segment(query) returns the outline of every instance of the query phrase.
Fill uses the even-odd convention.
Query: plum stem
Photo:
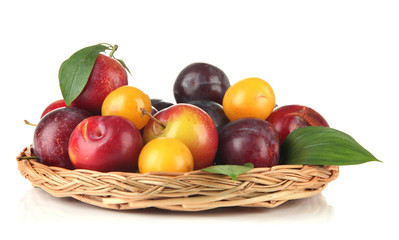
[[[114,52],[118,49],[118,45],[115,44],[112,49],[109,55],[109,57],[113,58],[113,56]]]
[[[158,124],[164,129],[166,128],[166,126],[153,116],[145,109],[143,108],[141,108],[142,114],[142,116],[146,115],[148,116]]]
[[[26,125],[35,126],[36,128],[37,124],[33,124],[26,120],[24,120],[24,122]]]
[[[40,159],[36,156],[32,156],[28,157],[27,156],[25,157],[19,157],[18,160],[32,159]]]

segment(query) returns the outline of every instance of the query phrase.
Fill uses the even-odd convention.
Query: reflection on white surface
[[[161,222],[171,222],[175,221],[188,223],[199,219],[219,222],[222,218],[223,221],[269,223],[322,223],[329,222],[334,219],[334,207],[329,205],[323,195],[321,194],[305,199],[289,201],[279,207],[271,209],[263,208],[245,208],[241,207],[225,208],[221,208],[199,212],[175,212],[153,208],[145,209],[120,211],[104,209],[86,204],[71,198],[56,198],[38,188],[29,189],[19,200],[18,205],[17,219],[18,223],[55,223],[74,222],[107,223],[118,220],[122,220],[130,222],[148,223]]]

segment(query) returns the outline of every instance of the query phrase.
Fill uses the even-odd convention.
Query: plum
[[[127,73],[123,66],[116,60],[108,56],[102,55],[104,54],[99,54],[96,60],[86,85],[82,91],[76,99],[72,102],[70,106],[80,108],[86,110],[90,112],[94,115],[101,115],[102,104],[107,95],[114,90],[122,86],[128,85],[128,78]]]
[[[168,102],[161,99],[153,98],[155,99],[151,99],[151,103],[152,107],[153,107],[158,111],[162,110],[163,109],[171,106],[175,104]]]
[[[253,163],[255,167],[271,167],[278,164],[280,147],[278,135],[273,126],[268,122],[264,120],[253,118],[242,118],[226,124],[219,135],[219,144],[216,164],[226,164],[241,165],[245,163]]]
[[[73,169],[73,166],[69,158],[68,151],[68,143],[71,133],[80,122],[92,115],[89,112],[75,107],[62,107],[52,111],[43,116],[37,125],[34,134],[33,147],[34,151],[41,163],[50,166],[55,166],[69,169]]]
[[[134,124],[126,118],[118,116],[92,116],[79,123],[70,136],[68,150],[71,162],[76,168],[93,170],[105,172],[116,171],[133,172],[137,170],[137,165],[139,154],[143,146],[143,141],[140,132]]]
[[[192,100],[210,100],[222,104],[223,98],[225,93],[230,86],[229,80],[225,73],[220,69],[215,66],[205,63],[193,63],[184,68],[180,73],[175,81],[173,89],[175,98],[177,103],[186,103]]]
[[[51,111],[62,107],[66,107],[67,105],[65,103],[64,99],[59,99],[61,100],[57,100],[53,102],[44,109],[40,118],[41,118],[49,112],[51,112]]]
[[[143,136],[144,141],[146,144],[155,138],[166,137],[175,138],[185,144],[190,150],[193,156],[194,162],[194,170],[202,169],[202,168],[210,166],[214,160],[218,146],[218,133],[215,124],[209,115],[198,107],[190,104],[176,104],[159,112],[153,117],[165,126],[163,127],[153,119],[148,122],[144,129]]]
[[[311,108],[306,106],[300,105],[287,105],[276,108],[266,120],[271,123],[279,134],[280,145],[288,135],[293,131],[298,128],[310,126],[318,126],[329,127],[329,125],[325,119],[317,112]]]
[[[188,104],[191,104],[196,106],[200,108],[206,112],[212,119],[214,122],[219,133],[220,133],[221,130],[229,121],[224,112],[222,105],[219,104],[215,102],[207,100],[192,100],[194,101],[189,101]]]

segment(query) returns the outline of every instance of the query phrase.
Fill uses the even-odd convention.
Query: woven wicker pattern
[[[23,157],[29,157],[33,155],[32,150],[29,146],[23,150],[17,157],[18,167],[22,175],[30,181],[35,187],[39,187],[56,197],[71,197],[95,206],[112,209],[133,209],[153,207],[177,211],[199,211],[222,207],[238,206],[247,207],[263,207],[272,208],[292,199],[298,199],[313,196],[323,191],[327,184],[338,177],[339,170],[338,166],[317,166],[299,165],[291,166],[283,165],[270,168],[255,168],[241,175],[234,181],[226,176],[200,171],[194,171],[186,173],[175,173],[165,172],[145,174],[119,172],[105,173],[81,169],[71,170],[55,167],[49,167],[39,163],[32,159],[19,159]]]

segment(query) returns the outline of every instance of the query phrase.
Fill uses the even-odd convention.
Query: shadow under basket
[[[30,181],[34,187],[38,187],[56,197],[71,197],[83,202],[103,208],[123,210],[132,209],[138,209],[152,207],[176,211],[200,211],[217,208],[238,206],[243,207],[259,207],[274,208],[289,200],[305,198],[313,196],[324,190],[328,183],[336,179],[339,174],[339,166],[287,165],[280,165],[269,168],[255,168],[238,176],[236,182],[227,176],[198,170],[185,173],[159,172],[146,174],[123,172],[102,172],[80,169],[71,170],[43,165],[35,159],[24,159],[24,157],[30,157],[34,156],[32,148],[27,146],[17,157],[18,167],[22,175]]]

